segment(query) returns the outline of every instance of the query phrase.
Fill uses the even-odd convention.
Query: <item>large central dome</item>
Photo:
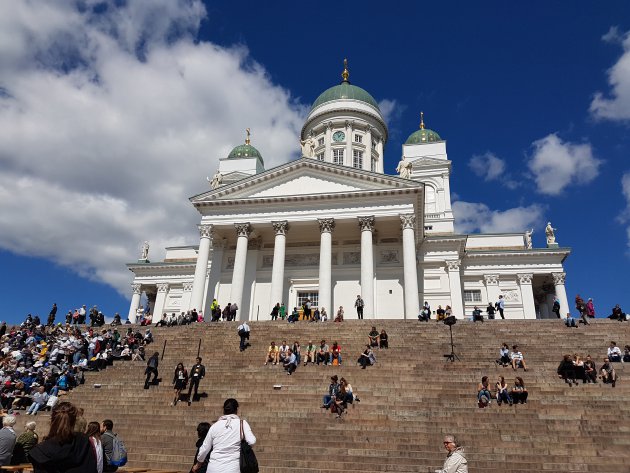
[[[363,102],[368,104],[380,111],[378,104],[374,98],[365,90],[352,84],[344,80],[341,84],[332,87],[323,92],[314,102],[311,110],[325,103],[342,99],[355,100]]]

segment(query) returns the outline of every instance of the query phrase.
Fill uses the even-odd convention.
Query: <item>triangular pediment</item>
[[[420,183],[407,179],[402,179],[396,176],[391,176],[318,161],[307,158],[300,159],[227,185],[191,198],[192,203],[208,201],[242,199],[253,199],[328,194],[334,195],[358,192],[412,188],[423,187]]]
[[[408,160],[412,162],[414,168],[421,167],[438,166],[442,166],[450,164],[449,160],[442,158],[437,158],[433,157],[423,156],[424,157],[412,158],[407,157]]]

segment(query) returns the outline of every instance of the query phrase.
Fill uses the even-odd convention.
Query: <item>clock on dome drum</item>
[[[345,133],[342,131],[338,131],[333,134],[333,141],[338,142],[340,142],[344,140],[345,138]]]

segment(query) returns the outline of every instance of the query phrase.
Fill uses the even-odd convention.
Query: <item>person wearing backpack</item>
[[[104,472],[115,472],[119,467],[124,466],[127,462],[127,452],[123,442],[117,435],[113,433],[113,420],[107,419],[101,423],[101,441],[104,454]]]

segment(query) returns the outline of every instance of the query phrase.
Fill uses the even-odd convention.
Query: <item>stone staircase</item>
[[[355,320],[337,324],[252,322],[251,347],[240,353],[235,323],[200,324],[184,327],[153,329],[156,342],[146,352],[166,350],[160,365],[161,385],[143,390],[144,362],[120,362],[100,373],[86,373],[86,384],[70,393],[66,398],[84,408],[87,421],[111,418],[130,451],[129,467],[172,468],[188,472],[194,455],[197,422],[216,420],[226,397],[239,399],[241,417],[248,419],[258,440],[255,449],[263,472],[428,472],[440,467],[445,455],[441,440],[445,433],[455,433],[466,448],[470,470],[496,473],[571,472],[626,473],[630,471],[630,381],[623,363],[615,364],[620,380],[616,388],[601,384],[570,387],[556,377],[556,369],[563,353],[592,354],[599,368],[611,338],[621,346],[630,342],[630,325],[599,319],[587,327],[568,329],[559,321],[486,321],[483,325],[460,320],[453,328],[455,351],[462,361],[447,363],[442,355],[450,352],[449,328],[438,322]],[[495,364],[501,342],[518,343],[530,369],[518,371],[530,392],[527,405],[476,407],[476,385],[485,374],[494,382],[502,374],[511,385],[516,373]],[[304,348],[311,339],[316,345],[322,338],[342,344],[343,366],[300,366],[291,377],[279,366],[262,366],[269,341],[293,343],[297,339]],[[200,342],[207,374],[199,389],[208,395],[190,407],[183,403],[171,408],[173,369],[180,360],[190,369]],[[360,400],[341,421],[319,407],[333,373],[348,378]],[[363,371],[355,362],[364,346],[372,324],[388,332],[391,349],[377,351],[378,364]],[[47,412],[36,417],[40,434],[47,432]]]

